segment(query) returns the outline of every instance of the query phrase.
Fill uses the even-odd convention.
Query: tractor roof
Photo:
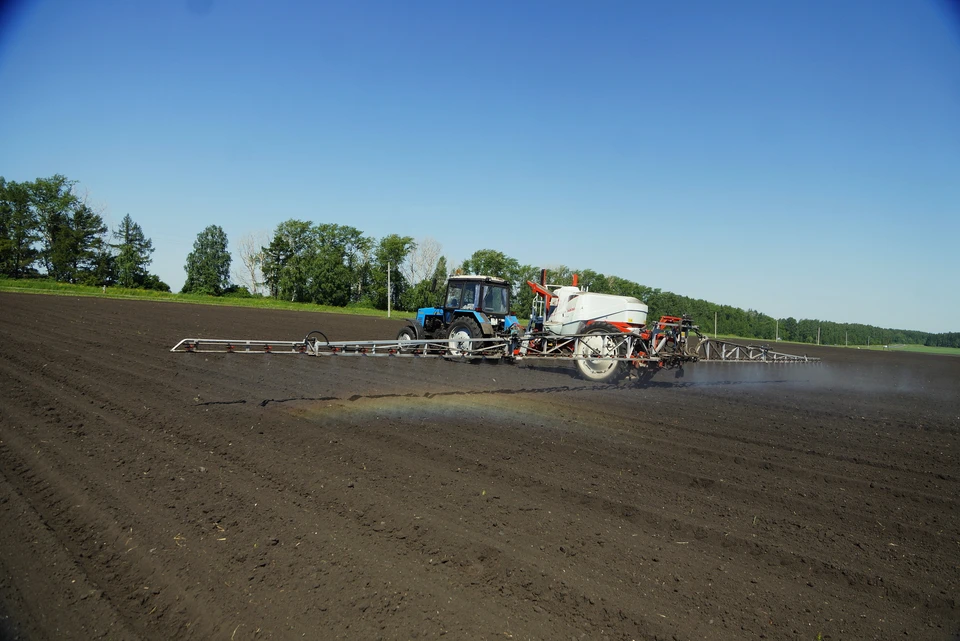
[[[474,275],[453,275],[448,278],[449,281],[479,281],[506,285],[509,283],[505,280],[500,278],[482,275]]]

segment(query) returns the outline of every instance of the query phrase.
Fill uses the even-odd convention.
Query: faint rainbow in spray
[[[392,394],[355,396],[347,398],[305,400],[283,405],[281,411],[307,420],[321,422],[350,422],[388,418],[393,420],[416,421],[441,419],[510,421],[522,425],[547,425],[551,411],[550,394],[510,390],[490,390],[473,392],[457,392],[430,394]]]

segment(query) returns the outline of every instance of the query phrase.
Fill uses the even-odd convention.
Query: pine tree
[[[50,273],[56,280],[69,283],[106,284],[98,282],[94,274],[105,245],[105,236],[108,230],[101,217],[84,203],[77,203],[71,211],[59,217],[52,235],[53,241],[47,254]]]
[[[116,277],[116,282],[119,286],[129,288],[142,287],[147,284],[148,273],[146,268],[152,260],[150,256],[154,250],[151,239],[145,237],[141,227],[127,213],[114,233],[114,237],[118,242],[111,246],[118,251],[115,259]]]

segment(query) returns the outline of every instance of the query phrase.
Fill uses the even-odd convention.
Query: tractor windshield
[[[480,287],[478,283],[465,282],[465,283],[458,282],[456,283],[449,283],[445,305],[446,308],[461,309],[475,309],[477,304],[477,294]]]
[[[509,291],[508,287],[485,285],[482,306],[483,311],[489,314],[500,315],[507,315],[509,308]]]

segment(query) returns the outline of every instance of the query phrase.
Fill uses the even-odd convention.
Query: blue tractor
[[[448,278],[446,293],[442,307],[425,307],[418,310],[416,319],[407,319],[410,324],[399,331],[398,340],[446,339],[469,343],[470,339],[506,335],[521,328],[517,318],[510,310],[510,284],[506,281],[495,277],[476,275],[455,275]]]

